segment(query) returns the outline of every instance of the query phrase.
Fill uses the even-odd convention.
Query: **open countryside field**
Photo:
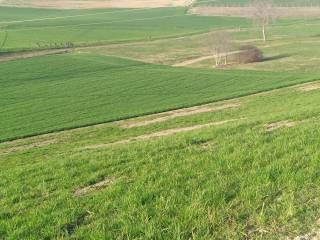
[[[0,71],[4,77],[0,79],[1,87],[1,112],[0,141],[60,130],[113,121],[149,113],[157,112],[226,99],[309,81],[317,80],[319,76],[294,73],[280,74],[264,72],[230,71],[231,72],[174,68],[158,65],[153,65],[111,57],[82,54],[67,54],[69,55],[39,57],[32,59],[3,63]],[[8,75],[15,69],[15,75]]]
[[[320,154],[319,150],[320,90],[319,51],[320,19],[312,14],[283,16],[265,26],[266,40],[262,40],[261,24],[253,24],[251,17],[207,16],[192,14],[195,6],[212,6],[213,1],[197,1],[193,2],[168,0],[158,1],[137,0],[101,1],[21,1],[5,0],[0,3],[0,105],[0,239],[205,239],[320,240]],[[214,4],[233,4],[242,11],[249,1],[218,1]],[[257,53],[253,62],[240,62],[241,57],[251,52],[242,49],[252,49]],[[309,6],[315,2],[294,0],[289,3]],[[278,6],[289,2],[278,0]]]
[[[252,25],[246,28],[239,30],[235,28],[230,29],[234,50],[243,45],[253,45],[258,47],[264,52],[265,60],[252,64],[231,64],[227,69],[249,69],[263,71],[281,72],[285,71],[308,72],[319,72],[320,58],[316,57],[320,54],[319,30],[320,22],[319,18],[305,18],[301,19],[282,19],[277,21],[273,25],[268,27],[268,31],[269,39],[267,43],[262,42],[260,30]],[[141,42],[122,44],[120,48],[119,45],[112,45],[95,48],[83,49],[80,51],[102,55],[110,55],[138,60],[152,63],[170,65],[174,66],[192,60],[200,60],[186,65],[187,67],[212,69],[214,65],[214,59],[210,42],[210,37],[214,35],[217,31],[213,30],[208,33],[194,35],[181,38],[163,39],[157,41],[147,42]],[[204,59],[207,57],[211,59]]]
[[[205,32],[211,29],[218,29],[234,27],[245,27],[250,22],[246,19],[240,18],[210,17],[196,16],[186,15],[186,8],[180,8],[135,9],[125,10],[118,9],[78,10],[59,10],[37,9],[0,8],[0,37],[2,44],[2,51],[14,51],[25,49],[62,48],[62,47],[87,45],[97,45],[140,40],[151,41],[152,39],[174,37]]]

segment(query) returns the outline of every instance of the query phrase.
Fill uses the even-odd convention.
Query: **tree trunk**
[[[265,25],[262,26],[262,27],[263,41],[266,42],[266,38]]]

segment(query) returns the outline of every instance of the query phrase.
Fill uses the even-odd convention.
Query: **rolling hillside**
[[[102,1],[52,0],[47,1],[29,0],[27,5],[40,8],[22,8],[27,1],[4,0],[1,4],[14,3],[16,7],[0,7],[0,239],[159,239],[310,240],[320,239],[320,150],[320,131],[319,18],[309,15],[281,19],[267,26],[267,41],[261,41],[261,29],[252,24],[252,20],[244,18],[191,15],[187,7],[171,7],[186,5],[186,0],[150,0],[145,8],[138,8],[129,0],[119,3],[112,0],[102,4],[127,4],[127,8],[109,9],[84,9],[100,5]],[[260,54],[252,61],[242,62],[239,54],[249,54],[243,47]],[[239,6],[248,2],[216,0],[214,6],[228,4]],[[317,2],[293,0],[291,4],[312,4]],[[213,1],[197,1],[196,5],[212,5]],[[224,58],[218,67],[215,62],[220,57]],[[278,5],[287,4],[286,0],[278,0]],[[142,5],[144,0],[133,0]],[[170,7],[152,8],[159,5]]]
[[[146,64],[139,62],[110,57],[81,54],[67,54],[69,55],[39,57],[31,59],[3,63],[0,72],[0,78],[1,112],[0,141],[60,130],[73,128],[118,120],[149,113],[157,112],[231,98],[303,82],[317,80],[317,76],[295,73],[286,73],[235,71],[225,71],[195,70],[183,68],[174,68],[163,66]],[[15,71],[14,75],[8,73]]]
[[[160,239],[187,239],[191,237],[201,239],[282,239],[317,233],[316,221],[319,216],[319,163],[319,92],[320,82],[208,105],[212,111],[195,113],[145,125],[127,128],[128,123],[146,122],[163,116],[154,115],[119,123],[112,123],[0,144],[0,204],[0,233],[4,238],[19,239],[31,238],[70,239],[79,238]],[[233,108],[220,108],[232,104]],[[186,113],[191,110],[181,109]]]

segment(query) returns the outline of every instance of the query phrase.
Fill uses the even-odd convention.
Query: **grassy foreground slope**
[[[241,96],[257,92],[318,79],[317,75],[312,75],[293,73],[281,73],[246,71],[226,71],[198,70],[154,65],[111,57],[99,56],[84,54],[69,54],[67,55],[38,57],[32,59],[3,63],[0,70],[0,106],[0,141],[43,133],[122,119],[149,113],[156,112]]]
[[[240,107],[221,111],[182,117],[147,126],[125,129],[115,124],[109,124],[9,143],[0,143],[0,238],[15,239],[284,239],[304,234],[312,230],[320,214],[319,140],[320,94],[317,83],[311,91],[304,91],[299,88],[284,89],[270,93],[233,100],[227,103],[239,102]],[[180,128],[230,119],[239,119],[234,122],[170,136],[105,147],[98,145],[127,139],[131,136],[137,136],[174,128]],[[77,189],[98,183],[105,179],[113,180],[107,186],[80,196],[73,195]],[[290,128],[284,127],[267,132],[267,124],[287,120],[297,124]],[[96,149],[87,150],[83,147],[97,145]]]
[[[101,44],[137,40],[149,40],[155,38],[161,38],[185,35],[208,31],[212,29],[222,28],[239,27],[247,26],[249,21],[242,18],[214,17],[191,16],[186,14],[186,8],[133,9],[115,10],[116,9],[98,10],[59,10],[8,8],[1,7],[0,10],[0,42],[4,43],[3,50],[10,51],[21,49],[53,48],[66,46],[66,44],[71,42],[75,45],[84,45]]]

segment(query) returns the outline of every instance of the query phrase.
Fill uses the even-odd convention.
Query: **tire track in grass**
[[[159,123],[172,119],[179,117],[184,117],[193,115],[203,113],[213,112],[222,110],[236,108],[240,107],[240,103],[227,103],[218,106],[214,106],[206,105],[180,109],[167,112],[160,114],[150,115],[151,119],[142,119],[141,121],[137,121],[137,118],[132,121],[125,121],[120,123],[120,126],[124,128],[131,128],[145,126],[157,123]]]
[[[238,119],[232,119],[204,124],[191,126],[187,127],[178,128],[170,129],[165,130],[148,134],[137,136],[111,143],[89,145],[82,148],[80,149],[85,150],[87,150],[105,148],[117,145],[121,145],[126,144],[133,142],[136,142],[148,140],[174,135],[178,133],[183,133],[202,129],[207,127],[223,125],[224,124],[241,120],[245,119],[244,118],[240,118]]]

